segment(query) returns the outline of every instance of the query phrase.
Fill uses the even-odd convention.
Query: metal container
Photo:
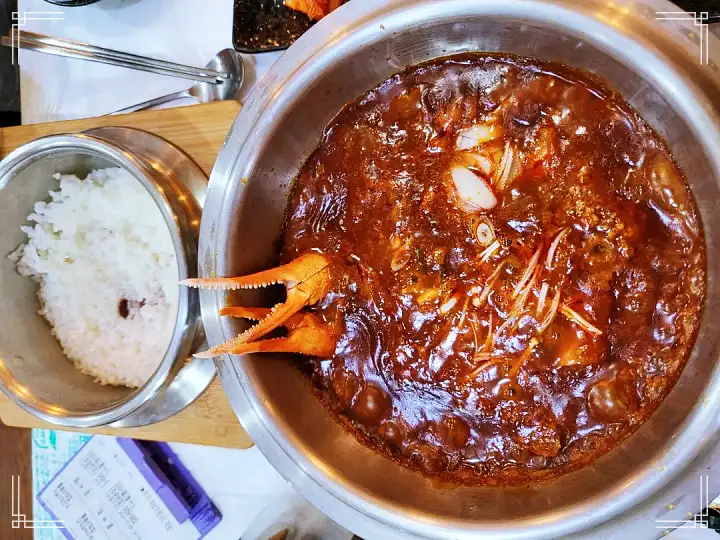
[[[720,374],[717,330],[719,289],[720,215],[715,209],[720,196],[720,118],[716,105],[720,104],[719,43],[693,21],[657,21],[656,12],[678,10],[666,1],[532,0],[367,0],[350,2],[312,28],[270,69],[239,115],[213,171],[201,229],[201,275],[237,276],[272,265],[292,179],[319,141],[322,131],[344,105],[402,68],[437,57],[468,51],[501,51],[553,60],[593,71],[608,81],[664,136],[693,188],[705,228],[708,253],[708,296],[696,346],[678,384],[657,411],[634,435],[592,465],[549,482],[518,488],[452,487],[427,479],[362,446],[330,417],[290,359],[269,354],[221,359],[217,363],[222,382],[238,416],[263,454],[308,500],[339,523],[364,538],[502,539],[519,538],[656,538],[707,504],[700,476],[711,473],[720,456],[717,445],[720,425]],[[237,322],[217,316],[225,299],[219,292],[201,294],[203,318],[210,344],[219,344],[238,332]],[[700,65],[700,35],[710,54],[711,65]],[[720,476],[710,476],[709,493],[720,492]],[[241,302],[262,301],[248,294]]]
[[[216,372],[210,362],[187,360],[191,353],[204,344],[197,292],[186,288],[180,289],[178,310],[172,340],[157,370],[146,384],[138,389],[101,385],[75,368],[63,353],[47,322],[38,312],[37,283],[17,273],[14,263],[5,256],[28,239],[21,230],[36,201],[47,200],[49,190],[58,188],[58,182],[50,177],[55,172],[83,176],[95,168],[120,167],[131,173],[151,194],[170,230],[176,252],[180,279],[196,276],[198,227],[206,189],[206,180],[202,170],[183,153],[163,139],[142,131],[125,128],[100,128],[82,134],[50,136],[33,141],[11,152],[0,164],[0,297],[0,321],[0,389],[25,410],[46,421],[66,427],[85,428],[111,424],[115,427],[130,427],[149,424],[165,419],[188,405],[207,387]]]

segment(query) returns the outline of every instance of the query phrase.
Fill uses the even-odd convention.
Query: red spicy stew
[[[332,358],[302,360],[320,399],[361,442],[424,474],[466,484],[512,484],[546,478],[581,467],[606,452],[643,423],[672,388],[693,346],[705,293],[705,255],[702,229],[689,188],[661,138],[617,95],[592,76],[557,64],[503,55],[464,55],[431,62],[395,75],[342,110],[300,172],[289,204],[282,255],[284,262],[313,249],[332,260],[333,286],[314,312],[339,329],[340,340]]]

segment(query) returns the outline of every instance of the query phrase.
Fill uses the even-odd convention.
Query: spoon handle
[[[191,98],[196,99],[190,94],[189,90],[183,90],[136,104],[113,112],[107,114],[108,115],[125,114],[149,108],[172,101],[183,98]]]

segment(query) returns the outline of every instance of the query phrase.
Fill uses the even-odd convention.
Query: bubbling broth
[[[558,64],[511,56],[482,54],[444,58],[400,72],[344,108],[325,131],[320,144],[300,172],[288,207],[282,254],[284,263],[308,251],[320,252],[332,263],[333,275],[328,294],[312,309],[314,314],[340,330],[333,356],[300,361],[320,398],[336,418],[363,443],[421,473],[463,484],[515,484],[555,476],[590,463],[637,429],[663,400],[681,373],[695,339],[705,293],[705,250],[701,225],[688,185],[661,138],[618,96],[595,77]]]

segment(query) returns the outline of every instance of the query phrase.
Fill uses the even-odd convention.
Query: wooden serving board
[[[187,153],[209,175],[227,133],[239,109],[239,104],[229,101],[202,105],[140,112],[123,115],[22,126],[0,129],[0,158],[15,148],[38,137],[62,133],[75,133],[98,127],[109,126],[133,127],[154,133],[173,143]],[[198,400],[177,415],[165,421],[147,427],[119,429],[106,428],[86,429],[80,431],[152,440],[191,443],[236,448],[250,448],[254,443],[239,423],[222,389],[220,381],[216,378]],[[0,420],[8,426],[57,429],[57,427],[39,420],[14,405],[4,394],[0,393]]]

